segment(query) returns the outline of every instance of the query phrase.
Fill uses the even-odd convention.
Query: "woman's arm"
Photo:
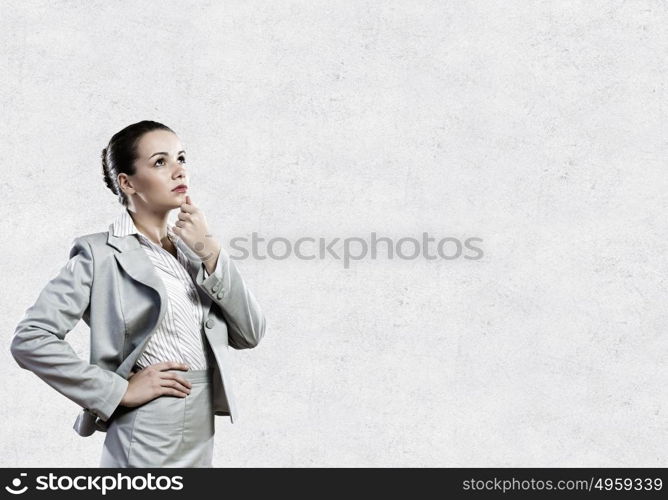
[[[265,333],[265,319],[260,308],[228,254],[210,233],[204,214],[192,201],[188,194],[185,201],[181,206],[177,221],[172,229],[191,250],[200,258],[205,255],[206,262],[200,264],[195,281],[221,310],[228,326],[228,344],[236,349],[256,348]],[[204,240],[208,245],[201,245]],[[205,272],[212,273],[205,277]]]
[[[31,371],[60,393],[104,420],[108,419],[119,404],[128,386],[128,381],[114,372],[82,360],[64,338],[76,325],[81,318],[89,314],[90,293],[93,280],[93,258],[90,244],[80,238],[76,238],[70,251],[69,260],[56,277],[49,281],[39,295],[36,302],[28,309],[16,328],[11,344],[11,352],[20,367]]]
[[[208,274],[204,263],[201,264],[196,279],[197,283],[222,311],[225,319],[228,324],[228,341],[230,346],[236,349],[246,349],[256,347],[264,335],[266,327],[266,320],[255,298],[246,285],[239,271],[227,252],[221,247],[213,273]]]

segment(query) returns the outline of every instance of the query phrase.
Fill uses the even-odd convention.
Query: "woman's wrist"
[[[201,259],[202,263],[203,263],[208,274],[213,274],[216,267],[217,262],[221,249],[220,244],[215,244],[212,250],[204,255],[204,258]]]

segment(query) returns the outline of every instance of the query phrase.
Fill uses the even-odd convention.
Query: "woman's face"
[[[143,205],[154,211],[163,211],[178,208],[186,200],[186,192],[173,191],[179,185],[189,185],[189,180],[185,165],[185,152],[179,139],[174,133],[164,130],[154,130],[143,135],[137,143],[137,157],[135,161],[135,175],[127,176],[127,182],[120,179],[124,174],[119,175],[120,186],[127,186],[126,193],[133,203],[135,208],[139,205]]]

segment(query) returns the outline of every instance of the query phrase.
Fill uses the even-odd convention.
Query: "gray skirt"
[[[167,370],[179,374],[192,383],[191,393],[185,397],[169,396],[161,396],[135,408],[119,407],[108,425],[99,467],[213,467],[212,460],[215,428],[214,424],[212,370]]]

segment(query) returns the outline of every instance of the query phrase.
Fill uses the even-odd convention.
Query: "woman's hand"
[[[221,248],[220,244],[209,232],[208,225],[204,214],[198,207],[193,204],[189,195],[186,195],[186,201],[181,205],[178,219],[172,229],[176,235],[180,237],[187,246],[204,262],[208,269],[214,267]]]
[[[120,403],[121,406],[136,407],[161,396],[170,396],[185,397],[191,392],[192,384],[187,380],[175,373],[164,370],[187,370],[188,368],[185,364],[171,361],[152,364],[137,372],[131,372],[128,388]]]

